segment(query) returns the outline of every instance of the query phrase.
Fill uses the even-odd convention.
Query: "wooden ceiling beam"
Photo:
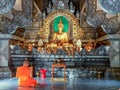
[[[38,11],[38,13],[41,13],[41,11],[37,5],[35,1],[34,4],[35,7]]]
[[[86,8],[86,3],[85,1],[81,11],[81,14],[84,14],[86,17],[86,13],[84,12]]]

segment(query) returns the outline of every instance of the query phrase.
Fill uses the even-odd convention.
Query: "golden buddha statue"
[[[68,42],[68,36],[66,32],[63,32],[64,26],[61,19],[60,18],[60,22],[58,24],[58,32],[55,32],[53,35],[52,42],[47,45],[47,47],[52,47],[57,48],[55,47],[59,48],[63,48],[64,46],[64,48],[73,47],[73,45],[72,44]]]
[[[57,44],[58,45],[62,45],[64,43],[68,43],[68,36],[66,32],[63,32],[64,26],[61,19],[60,20],[60,21],[58,25],[58,32],[56,33],[54,33],[53,38],[53,42]]]

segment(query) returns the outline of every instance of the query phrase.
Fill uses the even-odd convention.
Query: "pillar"
[[[9,40],[0,39],[0,66],[8,66],[9,54]]]
[[[11,76],[11,73],[9,67],[8,67],[8,62],[9,62],[9,39],[3,39],[3,37],[2,38],[0,38],[0,78],[7,78]],[[5,36],[4,36],[5,37]]]
[[[118,35],[114,35],[114,36],[110,38],[110,63],[111,67],[120,67],[120,35],[116,36]]]

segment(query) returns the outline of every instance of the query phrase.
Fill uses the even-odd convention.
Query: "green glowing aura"
[[[61,19],[64,26],[63,32],[68,32],[68,28],[69,26],[67,18],[63,16],[59,16],[55,18],[53,24],[54,32],[58,32],[58,25],[60,21],[60,19]]]

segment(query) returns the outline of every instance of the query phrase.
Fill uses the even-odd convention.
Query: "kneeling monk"
[[[18,85],[21,86],[32,86],[33,87],[37,85],[37,81],[36,80],[32,78],[32,73],[30,72],[32,72],[30,68],[28,67],[29,65],[29,63],[26,59],[23,63],[23,66],[18,67],[17,69],[16,76],[18,79]]]

